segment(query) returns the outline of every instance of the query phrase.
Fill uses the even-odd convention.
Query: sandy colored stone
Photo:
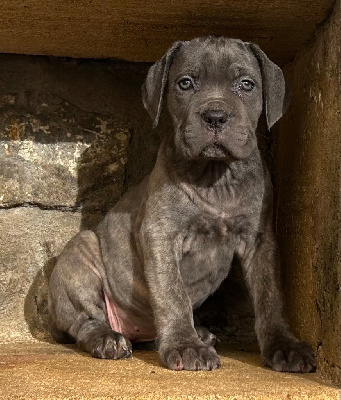
[[[33,337],[46,337],[47,309],[47,291],[48,280],[55,262],[55,257],[59,254],[66,243],[79,229],[81,222],[81,214],[63,211],[43,211],[38,208],[21,207],[9,210],[0,210],[0,247],[1,251],[0,264],[0,317],[1,321],[0,342],[14,342],[33,339]]]
[[[301,49],[305,43],[312,35],[317,26],[325,20],[333,6],[334,0],[321,0],[317,1],[273,0],[270,6],[268,0],[253,1],[197,0],[162,2],[155,0],[137,2],[123,0],[107,1],[96,0],[71,2],[64,0],[56,0],[52,2],[44,2],[37,0],[22,2],[2,0],[0,10],[0,51],[11,53],[53,55],[75,57],[111,57],[135,61],[156,61],[173,41],[191,39],[198,36],[215,35],[223,35],[256,42],[278,62],[283,63],[291,60],[297,50]]]
[[[285,67],[284,71],[292,90],[292,101],[289,111],[281,121],[276,134],[275,157],[277,216],[277,232],[280,243],[288,311],[292,328],[299,337],[312,343],[317,353],[318,368],[325,378],[340,382],[340,300],[341,288],[340,263],[340,105],[340,4],[336,3],[335,9],[328,22],[317,31],[314,39],[305,50],[299,53],[294,62]]]
[[[149,399],[216,400],[220,399],[247,400],[289,399],[312,400],[339,400],[339,389],[331,385],[323,384],[316,373],[303,375],[275,372],[261,366],[258,353],[248,352],[240,352],[221,346],[218,352],[221,356],[222,366],[219,370],[194,372],[186,371],[177,372],[168,370],[161,366],[156,352],[135,351],[132,359],[115,361],[94,359],[71,346],[67,347],[43,343],[22,343],[14,345],[0,345],[0,378],[1,388],[0,399],[123,399]]]
[[[143,108],[141,100],[141,87],[143,79],[138,69],[131,73],[130,80],[126,79],[127,71],[122,72],[122,63],[90,62],[86,63],[74,62],[62,62],[56,59],[8,56],[1,54],[0,81],[0,206],[10,207],[24,203],[39,204],[45,207],[82,207],[82,209],[104,212],[114,204],[121,195],[125,184],[129,183],[126,174],[129,142],[133,141],[132,134],[147,136],[147,145],[154,134],[146,135],[145,130],[150,130],[150,126],[138,125],[138,118],[144,118],[147,122],[149,117]],[[139,167],[145,173],[142,160]],[[125,100],[130,101],[129,108]]]

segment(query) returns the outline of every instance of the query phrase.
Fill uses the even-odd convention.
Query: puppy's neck
[[[167,140],[162,143],[159,154],[162,158],[162,162],[167,174],[175,185],[182,188],[193,201],[202,208],[210,210],[210,213],[215,213],[225,209],[228,204],[235,202],[236,197],[241,189],[248,181],[250,184],[263,168],[258,148],[257,147],[247,159],[226,161],[220,160],[211,160],[205,159],[191,160],[185,159],[177,155],[175,147]]]
[[[208,159],[185,159],[178,154],[174,145],[169,140],[165,140],[161,146],[166,168],[176,181],[184,182],[202,189],[223,186],[227,186],[237,181],[242,180],[251,172],[253,172],[256,166],[261,164],[260,154],[258,148],[253,151],[250,156],[245,159],[240,160],[230,159],[232,160]]]

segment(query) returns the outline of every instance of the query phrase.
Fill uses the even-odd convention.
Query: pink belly
[[[137,342],[152,341],[156,339],[155,333],[150,331],[146,329],[142,326],[137,326],[133,324],[129,314],[128,314],[117,306],[108,296],[104,290],[104,296],[106,307],[107,318],[111,328],[114,331],[122,334],[126,337],[133,342]],[[93,265],[89,265],[95,274],[101,279],[99,272]]]

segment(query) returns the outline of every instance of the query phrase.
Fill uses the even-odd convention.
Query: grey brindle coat
[[[131,342],[122,334],[114,331],[109,327],[103,293],[119,307],[122,318],[137,329],[137,340],[157,337],[158,349],[162,362],[171,369],[212,370],[221,364],[213,346],[215,337],[203,328],[194,326],[192,311],[217,289],[229,272],[233,256],[239,259],[255,310],[255,328],[264,364],[278,371],[309,372],[316,368],[313,353],[308,343],[300,342],[291,334],[283,317],[283,304],[279,286],[279,257],[272,224],[272,187],[268,172],[260,156],[255,135],[258,121],[264,105],[267,124],[269,128],[283,115],[287,96],[282,71],[254,44],[231,39],[207,37],[174,44],[160,60],[150,68],[143,90],[143,104],[157,125],[163,99],[167,92],[168,107],[175,130],[166,134],[159,150],[155,168],[139,186],[127,192],[99,225],[96,232],[84,231],[71,240],[61,255],[51,277],[49,301],[50,329],[56,340],[74,339],[80,347],[96,357],[117,359],[131,356]]]

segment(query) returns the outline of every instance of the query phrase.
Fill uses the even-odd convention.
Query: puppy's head
[[[283,114],[288,102],[284,79],[281,69],[267,58],[257,45],[233,39],[208,37],[196,39],[186,42],[176,42],[159,61],[151,67],[143,87],[143,99],[144,105],[154,121],[154,126],[158,124],[164,94],[168,87],[168,108],[172,117],[175,131],[175,143],[177,151],[182,157],[189,159],[231,160],[247,158],[256,146],[255,132],[260,115],[264,106],[269,129]]]

